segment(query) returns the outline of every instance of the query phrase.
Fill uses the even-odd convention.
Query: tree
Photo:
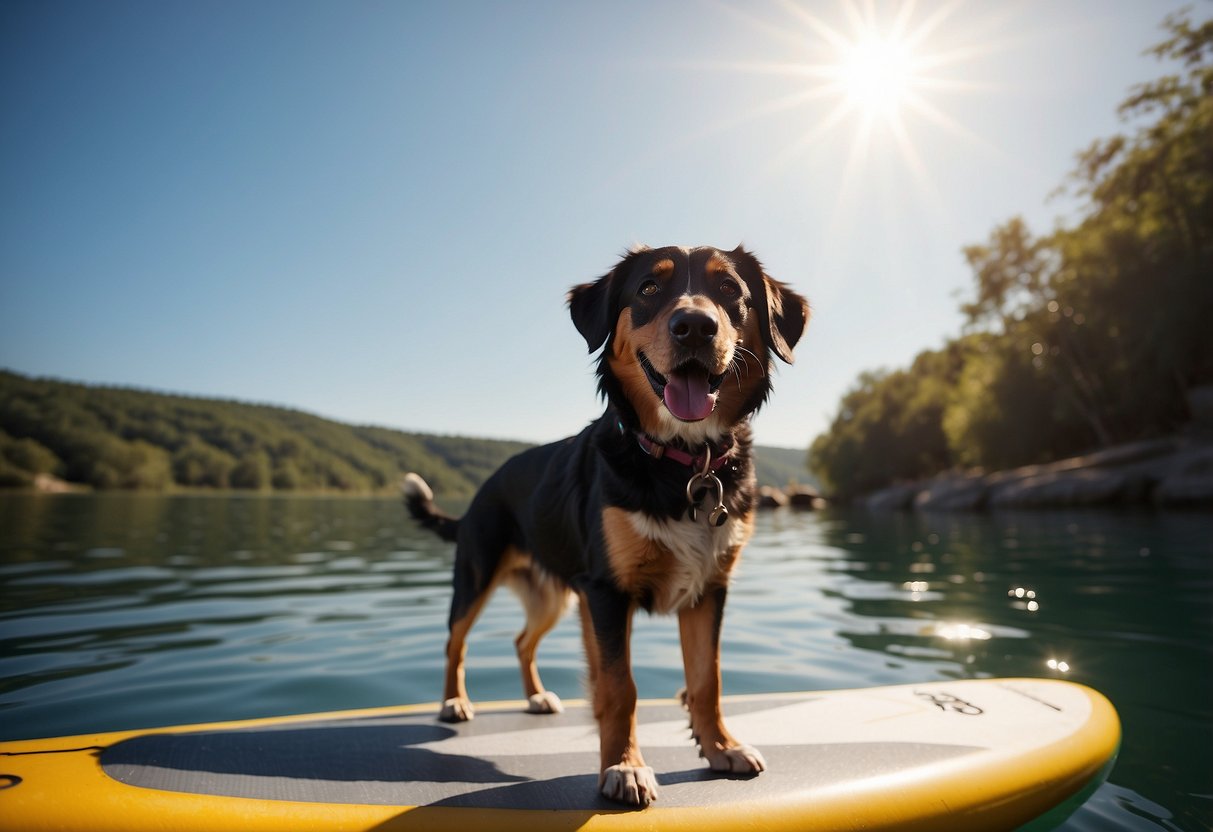
[[[31,474],[54,473],[60,470],[62,463],[54,453],[38,442],[29,438],[15,439],[0,431],[0,457],[16,469]]]
[[[173,455],[172,462],[174,477],[178,484],[194,487],[228,488],[231,484],[230,479],[232,471],[236,466],[236,459],[229,454],[207,444],[196,438],[191,438]]]
[[[272,485],[275,490],[295,490],[301,488],[303,484],[303,478],[296,464],[292,460],[288,459],[278,463],[273,471]]]
[[[264,490],[270,488],[272,482],[271,469],[271,464],[268,454],[260,448],[243,455],[230,473],[230,483],[233,488],[252,490]]]
[[[1090,427],[1093,442],[1104,446],[1113,442],[1113,435],[1105,423],[1106,383],[1083,337],[1089,330],[1079,333],[1073,328],[1086,322],[1086,313],[1057,299],[1059,285],[1063,290],[1071,272],[1061,266],[1062,259],[1052,238],[1035,238],[1020,217],[1012,219],[992,232],[986,245],[968,246],[962,251],[973,272],[975,300],[962,305],[970,331],[987,333],[973,359],[982,366],[967,374],[968,379],[985,378],[985,388],[970,388],[968,393],[982,393],[998,381],[991,373],[997,367],[1018,375],[1003,385],[1004,389],[1019,389],[1034,401],[1053,396],[1065,398]],[[965,416],[958,410],[952,417],[953,430],[949,434],[959,459],[991,458],[982,448],[958,448],[955,443],[975,440],[978,434],[958,429]],[[1032,429],[1026,424],[998,419],[990,408],[998,404],[987,396],[984,403],[986,411],[980,421],[991,429],[1000,421],[999,430],[1015,433]],[[978,404],[973,395],[952,398],[957,409],[964,402]],[[1043,373],[1029,373],[1022,362],[1031,350],[1030,362]],[[1026,454],[1025,462],[1036,454]]]
[[[1168,18],[1164,26],[1171,36],[1152,50],[1157,56],[1180,61],[1184,71],[1135,86],[1120,108],[1121,116],[1138,126],[1134,133],[1095,142],[1081,155],[1070,185],[1087,201],[1087,215],[1076,227],[1059,231],[1053,240],[1065,265],[1056,282],[1057,301],[1064,308],[1082,309],[1086,313],[1085,336],[1088,350],[1099,349],[1107,396],[1101,404],[1115,438],[1131,438],[1174,428],[1186,419],[1186,391],[1191,387],[1213,381],[1213,338],[1209,338],[1208,323],[1213,317],[1213,128],[1213,19],[1194,26],[1185,12]]]
[[[857,384],[845,394],[828,432],[818,437],[809,450],[809,467],[836,496],[851,497],[897,481],[922,478],[951,466],[951,457],[943,427],[943,416],[955,375],[960,369],[961,349],[953,342],[942,350],[921,352],[909,370],[860,374]]]
[[[1015,336],[980,335],[970,338],[962,370],[948,394],[948,403],[942,420],[949,447],[957,464],[988,469],[1007,468],[1054,459],[1083,444],[1084,426],[1064,397],[1056,395],[1056,387],[1040,360],[1039,343]]]

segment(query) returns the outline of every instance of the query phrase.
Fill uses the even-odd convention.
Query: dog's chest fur
[[[726,583],[740,549],[748,539],[751,525],[744,520],[732,518],[721,527],[710,526],[702,516],[697,520],[656,518],[643,512],[611,508],[604,513],[610,563],[616,581],[624,591],[644,600],[654,613],[669,613],[697,603],[709,586]]]

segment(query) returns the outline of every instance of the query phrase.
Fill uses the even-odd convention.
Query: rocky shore
[[[790,482],[783,488],[762,485],[759,490],[758,507],[763,509],[787,507],[806,510],[818,510],[826,507],[827,502],[814,486],[794,482]]]
[[[1079,457],[994,473],[970,472],[945,474],[928,480],[891,486],[855,500],[856,505],[872,510],[971,511],[990,509],[1098,506],[1149,506],[1213,508],[1213,438],[1177,436],[1126,444]]]

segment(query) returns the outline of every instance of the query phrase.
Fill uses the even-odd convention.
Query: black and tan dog
[[[419,476],[408,474],[404,486],[407,509],[422,525],[457,543],[442,720],[463,722],[474,715],[463,681],[467,634],[493,589],[504,583],[520,595],[527,623],[515,643],[531,712],[560,712],[560,700],[542,686],[535,663],[536,646],[575,597],[579,602],[594,712],[600,731],[602,794],[617,801],[645,806],[658,796],[653,770],[645,765],[636,739],[636,690],[630,667],[630,625],[635,609],[678,615],[692,733],[713,770],[755,774],[766,768],[761,753],[730,736],[720,714],[719,630],[730,576],[751,533],[755,494],[749,419],[770,394],[773,356],[789,363],[809,316],[805,299],[765,274],[756,258],[743,249],[665,247],[634,249],[603,278],[571,289],[568,300],[573,321],[593,352],[602,348],[597,372],[607,411],[577,436],[523,452],[505,463],[480,489],[463,518],[454,519],[435,507],[431,490]]]

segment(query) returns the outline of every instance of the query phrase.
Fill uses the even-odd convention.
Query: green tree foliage
[[[204,487],[224,489],[231,486],[231,472],[236,466],[236,458],[196,437],[191,437],[176,449],[172,458],[174,481],[180,485],[194,487]]]
[[[255,490],[370,492],[391,492],[405,471],[418,470],[444,496],[468,496],[501,462],[528,446],[524,443],[409,434],[380,428],[348,426],[288,409],[33,379],[0,370],[0,486],[28,487],[36,473],[52,473],[69,481],[103,489],[229,488]]]
[[[230,482],[233,488],[260,491],[270,489],[272,484],[271,461],[267,452],[260,447],[245,454],[231,471]],[[344,482],[342,490],[351,490],[355,487],[352,479]]]
[[[62,467],[62,463],[54,453],[39,443],[29,438],[15,439],[0,430],[0,458],[16,468],[34,474],[45,473],[54,474]]]
[[[946,406],[943,412],[943,427],[952,463],[991,470],[1060,458],[1086,441],[1084,426],[1067,397],[1058,394],[1054,381],[1038,363],[1030,341],[1021,336],[1017,346],[1011,346],[1012,337],[1000,338],[983,334],[966,339],[962,369],[946,396]]]
[[[279,461],[275,468],[271,480],[272,489],[279,491],[290,491],[299,489],[303,481],[302,476],[294,462],[289,459]]]
[[[39,474],[55,474],[61,469],[62,463],[54,453],[39,443],[29,438],[16,439],[0,429],[0,487],[26,487],[32,484],[35,476]]]
[[[1213,190],[1213,20],[1196,25],[1183,13],[1163,23],[1169,37],[1152,52],[1179,63],[1183,71],[1133,88],[1119,111],[1132,132],[1097,141],[1081,153],[1067,188],[1084,205],[1078,222],[1039,238],[1017,217],[994,229],[985,243],[966,247],[963,253],[974,275],[973,297],[961,307],[967,318],[966,334],[945,347],[956,371],[925,375],[935,383],[919,384],[921,355],[910,370],[864,375],[844,397],[830,430],[815,440],[809,465],[840,494],[853,494],[956,466],[1008,467],[1049,460],[1101,446],[1174,431],[1187,420],[1187,391],[1213,381]]]
[[[809,450],[809,466],[822,480],[824,485],[837,496],[850,497],[897,481],[918,479],[950,466],[949,446],[943,428],[943,413],[961,367],[962,345],[954,342],[941,351],[923,351],[908,370],[862,374],[853,388],[845,394],[828,432],[818,437]]]

